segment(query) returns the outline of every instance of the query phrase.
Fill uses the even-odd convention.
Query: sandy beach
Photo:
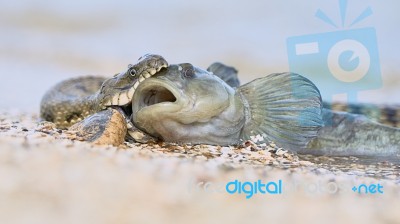
[[[0,116],[0,211],[0,223],[218,223],[227,222],[236,223],[265,221],[276,223],[397,223],[400,218],[399,212],[400,186],[400,165],[387,162],[373,162],[366,165],[354,158],[335,158],[299,156],[281,149],[277,146],[261,153],[252,147],[242,148],[207,146],[198,146],[146,145],[126,143],[118,147],[93,145],[68,138],[64,131],[58,130],[45,123],[40,123],[36,114],[28,113],[1,111]],[[235,192],[231,194],[225,189],[226,184],[236,180],[241,182],[256,181],[282,183],[281,192],[276,194],[254,194],[247,199],[248,194]],[[383,186],[383,193],[354,192],[351,188],[362,184],[369,185],[374,184]],[[349,161],[345,166],[339,166],[344,160]]]

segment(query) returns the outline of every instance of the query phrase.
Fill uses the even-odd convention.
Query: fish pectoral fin
[[[247,140],[252,139],[258,135],[262,136],[261,141],[264,142],[272,141],[281,146],[294,150],[305,147],[310,140],[316,137],[319,129],[323,126],[322,111],[322,102],[320,93],[316,86],[309,80],[302,76],[294,73],[276,73],[255,80],[238,88],[237,92],[241,97],[246,109],[246,123],[241,134],[241,140]]]
[[[229,85],[232,87],[238,87],[240,86],[240,82],[237,75],[238,71],[233,67],[227,66],[219,62],[215,62],[207,68],[207,71],[211,72],[215,75],[217,76],[224,81]]]

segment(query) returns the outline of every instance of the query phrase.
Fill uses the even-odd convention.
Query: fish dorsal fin
[[[257,136],[259,137],[257,143],[272,141],[281,146],[289,148],[293,150],[300,148],[304,148],[309,141],[316,136],[319,129],[323,126],[322,113],[322,104],[320,92],[317,88],[311,81],[300,75],[293,73],[276,73],[265,77],[257,79],[238,88],[237,92],[243,100],[246,110],[246,123],[241,134],[241,140],[250,140]]]
[[[215,62],[207,68],[207,71],[211,72],[215,75],[217,76],[224,81],[229,85],[232,87],[238,87],[240,86],[240,82],[237,75],[238,71],[233,67],[227,66],[219,62]]]

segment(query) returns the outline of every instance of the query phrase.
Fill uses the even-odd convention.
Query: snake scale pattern
[[[89,76],[76,78],[64,81],[58,84],[45,93],[40,106],[40,115],[42,119],[55,123],[58,128],[65,129],[82,120],[88,116],[112,106],[128,106],[131,100],[135,90],[141,82],[155,74],[163,68],[165,68],[169,65],[163,57],[156,55],[145,55],[134,65],[129,65],[127,71],[119,73],[108,79],[100,77]]]

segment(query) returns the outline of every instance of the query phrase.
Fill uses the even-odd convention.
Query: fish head
[[[235,111],[227,112],[234,100],[235,90],[228,85],[214,74],[196,67],[188,63],[172,65],[141,83],[136,90],[132,102],[132,120],[135,126],[152,135],[167,141],[183,143],[217,143],[222,141],[220,139],[216,140],[215,133],[222,129],[220,127],[226,124],[227,114],[235,116],[243,116]]]

